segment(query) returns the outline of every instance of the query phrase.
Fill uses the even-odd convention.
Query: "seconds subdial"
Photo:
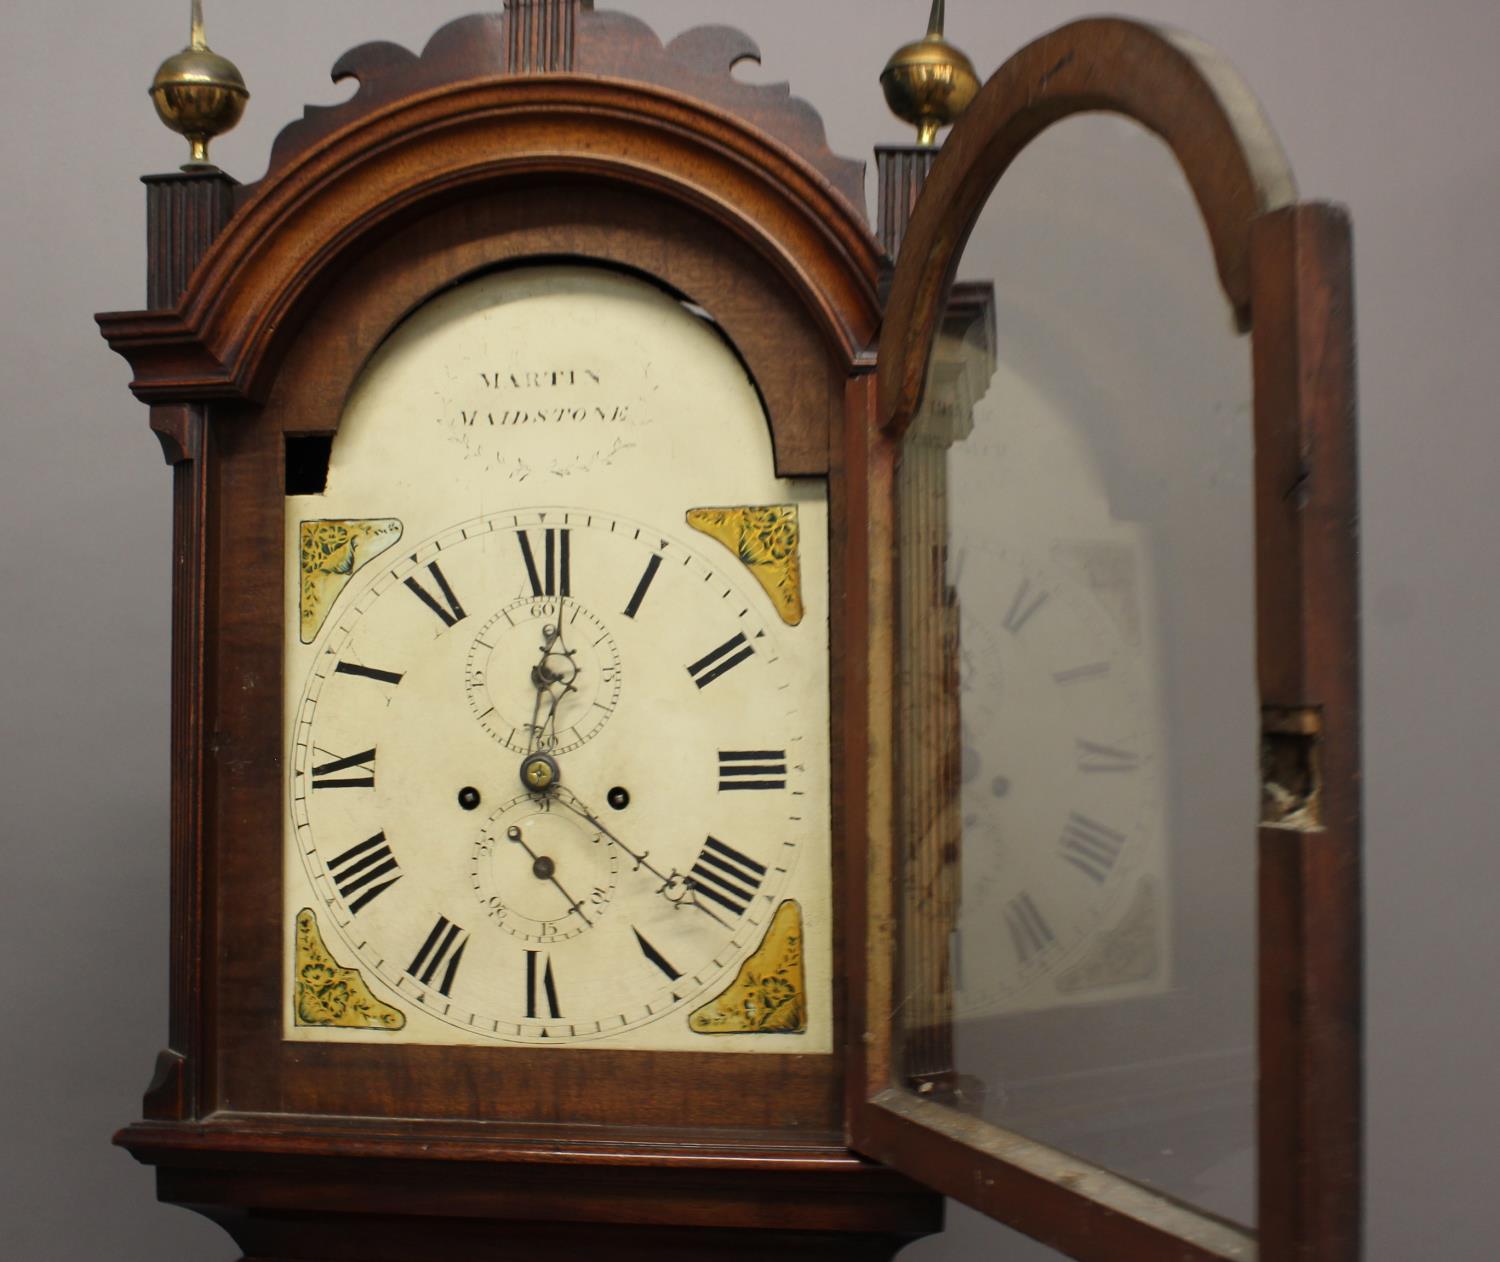
[[[524,597],[508,604],[486,622],[470,645],[464,682],[471,708],[480,722],[503,747],[524,755],[537,750],[563,754],[577,748],[600,731],[619,705],[622,675],[619,649],[610,631],[596,615],[572,598]]]
[[[546,943],[563,941],[579,936],[599,921],[609,909],[618,870],[618,857],[609,841],[572,814],[552,810],[549,800],[524,793],[501,806],[487,822],[472,850],[471,877],[474,889],[488,915],[502,931],[524,941]]]

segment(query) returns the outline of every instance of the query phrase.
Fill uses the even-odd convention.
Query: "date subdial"
[[[504,747],[522,755],[534,752],[565,753],[579,747],[600,731],[618,706],[622,680],[619,648],[605,624],[587,608],[571,598],[525,597],[508,604],[487,621],[471,643],[465,673],[465,689],[472,709],[483,727]]]
[[[564,941],[583,934],[609,912],[620,861],[607,838],[570,813],[551,809],[551,802],[523,793],[503,805],[489,817],[472,850],[471,880],[482,907],[501,930],[523,941],[545,943]]]

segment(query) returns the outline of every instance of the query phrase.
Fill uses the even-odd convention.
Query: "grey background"
[[[165,1033],[169,480],[141,408],[126,394],[127,368],[97,339],[91,312],[141,305],[145,202],[136,176],[178,164],[181,145],[156,124],[143,91],[156,64],[185,38],[187,0],[9,0],[2,14],[4,325],[0,593],[3,849],[0,956],[5,962],[2,1213],[6,1255],[29,1259],[233,1257],[217,1228],[153,1202],[151,1175],[107,1143],[112,1128],[131,1119]],[[1496,475],[1493,393],[1500,255],[1491,235],[1500,207],[1500,80],[1500,9],[1492,0],[1197,0],[1131,0],[1134,14],[1188,28],[1227,51],[1260,95],[1310,196],[1330,196],[1354,206],[1361,352],[1368,875],[1368,1257],[1485,1259],[1494,1213],[1487,1149],[1500,1121],[1493,1048],[1500,1037],[1491,902],[1500,864],[1484,789],[1495,759]],[[921,30],[926,0],[761,0],[616,0],[667,36],[702,21],[740,24],[762,43],[766,78],[787,79],[822,110],[834,150],[866,157],[873,143],[904,137],[882,108],[874,78],[889,51]],[[417,48],[440,22],[478,6],[461,0],[209,0],[210,41],[240,64],[256,98],[241,129],[215,146],[218,162],[243,180],[260,174],[274,133],[308,102],[340,99],[325,71],[347,46],[382,37]],[[957,1],[949,30],[986,74],[1016,46],[1090,7],[1067,0]],[[1032,1258],[1040,1252],[955,1213],[949,1236],[910,1250],[913,1259]]]

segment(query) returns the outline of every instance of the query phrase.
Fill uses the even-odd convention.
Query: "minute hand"
[[[678,907],[685,903],[696,908],[725,928],[732,927],[697,897],[690,880],[684,878],[674,870],[669,874],[664,874],[649,861],[649,852],[636,852],[612,831],[574,794],[564,786],[559,785],[555,792],[559,803],[589,823],[635,862],[637,869],[643,868],[663,883],[656,892]]]

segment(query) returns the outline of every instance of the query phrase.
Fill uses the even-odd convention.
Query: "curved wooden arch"
[[[288,337],[286,349],[275,351],[276,373],[256,411],[259,422],[292,433],[336,434],[353,387],[377,349],[403,321],[437,293],[493,270],[565,262],[620,271],[708,309],[762,397],[776,468],[781,476],[827,475],[833,438],[842,423],[847,367],[825,346],[813,314],[788,284],[739,237],[678,202],[666,202],[648,190],[553,178],[533,186],[501,185],[481,196],[442,205],[397,228],[340,273],[339,281],[308,300],[298,322],[305,329],[338,329],[337,342],[318,336]]]
[[[1243,328],[1249,328],[1251,224],[1259,215],[1296,201],[1295,181],[1282,151],[1248,86],[1215,50],[1188,35],[1124,19],[1100,18],[1073,22],[1021,49],[991,77],[949,136],[930,173],[904,240],[887,309],[890,314],[881,338],[879,414],[883,427],[898,437],[920,405],[932,343],[965,244],[989,196],[1018,154],[1046,128],[1074,114],[1103,111],[1124,115],[1158,135],[1173,152],[1192,189],[1207,227],[1221,282]]]
[[[849,363],[868,348],[878,327],[878,247],[851,206],[807,163],[764,133],[689,98],[648,85],[558,75],[471,80],[421,92],[357,121],[305,151],[297,162],[261,184],[216,240],[175,310],[119,313],[99,317],[106,339],[132,364],[136,397],[155,403],[216,398],[264,399],[289,330],[342,266],[406,223],[455,200],[545,177],[590,177],[649,191],[708,216],[751,246],[799,295],[832,348]]]

